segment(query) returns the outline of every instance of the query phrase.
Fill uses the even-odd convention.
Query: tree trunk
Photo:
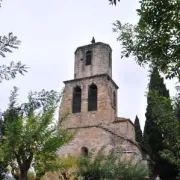
[[[29,169],[33,158],[33,154],[31,151],[29,156],[28,159],[25,155],[25,153],[22,148],[20,149],[19,150],[17,155],[16,153],[16,157],[17,161],[20,171],[20,176],[19,180],[28,180],[27,175]]]
[[[28,171],[23,169],[24,170],[20,170],[20,176],[19,180],[28,180],[27,175]]]

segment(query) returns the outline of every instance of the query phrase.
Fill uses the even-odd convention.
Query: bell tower
[[[91,44],[83,46],[77,48],[75,52],[75,58],[74,75],[74,79],[88,77],[100,74],[107,74],[111,79],[112,77],[112,51],[111,47],[107,44],[99,42],[95,43],[95,39]]]
[[[95,42],[94,37],[90,44],[83,46],[78,47],[75,52],[74,69],[74,79],[66,81],[64,81],[65,87],[59,113],[60,115],[60,122],[64,114],[68,114],[64,126],[68,128],[84,126],[91,125],[96,125],[102,123],[108,123],[113,121],[117,115],[117,91],[118,87],[112,79],[112,51],[111,47],[107,44],[100,42]]]
[[[65,87],[61,102],[59,113],[59,120],[67,131],[71,131],[75,132],[75,135],[69,143],[60,148],[58,152],[61,156],[64,155],[70,154],[74,156],[83,155],[87,155],[91,150],[94,153],[103,148],[105,148],[107,152],[112,150],[123,149],[123,152],[127,158],[136,157],[136,159],[143,159],[143,152],[140,146],[135,141],[135,132],[134,125],[130,119],[117,117],[117,93],[118,87],[112,78],[112,49],[108,44],[100,42],[95,42],[94,37],[90,44],[78,47],[75,52],[74,71],[74,79],[64,81]]]

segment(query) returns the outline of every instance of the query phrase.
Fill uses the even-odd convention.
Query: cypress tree
[[[153,103],[151,102],[150,91],[152,90],[156,90],[160,96],[169,97],[169,91],[167,90],[162,77],[160,77],[158,70],[155,68],[154,68],[150,76],[150,80],[149,87],[148,85],[149,91],[147,97],[147,107],[145,117],[146,115],[146,120],[144,130],[143,142],[144,146],[150,153],[151,154],[156,152],[162,142],[162,136],[158,127],[156,123],[155,122],[156,119],[153,119],[152,110]]]
[[[138,143],[142,144],[142,130],[141,129],[139,120],[138,116],[136,116],[134,126],[135,124],[135,138]]]
[[[171,179],[171,180],[175,179],[176,175],[176,171],[174,167],[167,161],[163,159],[160,155],[160,151],[162,151],[164,147],[163,146],[163,137],[161,131],[156,122],[156,116],[155,118],[152,112],[153,104],[153,103],[152,99],[150,95],[150,91],[157,91],[159,95],[165,97],[169,97],[169,92],[166,87],[164,83],[163,79],[156,68],[154,68],[151,73],[149,87],[148,85],[149,91],[147,97],[147,107],[145,117],[146,115],[146,120],[144,129],[143,140],[143,146],[149,151],[151,159],[153,160],[155,164],[153,172],[154,174],[158,174],[162,180],[167,180]]]

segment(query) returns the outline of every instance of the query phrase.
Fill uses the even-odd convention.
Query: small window
[[[88,156],[88,148],[86,147],[82,147],[81,150],[81,154],[84,156]]]
[[[97,86],[94,84],[93,84],[89,87],[88,94],[88,111],[96,111],[97,109]]]
[[[75,113],[81,112],[81,88],[78,86],[74,88],[73,95],[73,106],[72,104],[73,108],[72,106],[72,112]]]
[[[110,94],[111,106],[112,104],[112,96],[113,92],[112,94],[112,88],[110,86]]]
[[[116,106],[116,93],[114,91],[113,96],[113,104],[115,108]]]
[[[112,67],[112,62],[111,53],[109,53],[109,67]]]
[[[86,65],[91,65],[92,61],[91,63],[92,59],[92,52],[91,51],[87,51],[86,54]]]

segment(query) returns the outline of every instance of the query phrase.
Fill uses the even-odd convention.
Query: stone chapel
[[[100,42],[95,42],[93,37],[92,43],[84,46],[78,47],[75,52],[74,75],[74,79],[70,80],[64,81],[65,86],[59,112],[59,121],[62,121],[63,126],[67,130],[76,132],[72,141],[68,144],[59,149],[58,153],[62,155],[70,154],[77,156],[81,154],[87,154],[91,151],[97,151],[104,147],[106,151],[122,148],[124,154],[127,158],[132,157],[138,160],[142,160],[146,161],[147,158],[146,153],[140,145],[135,140],[135,129],[133,124],[130,119],[119,117],[117,117],[117,113],[118,109],[117,105],[118,89],[118,85],[112,80],[112,50],[110,45]]]

